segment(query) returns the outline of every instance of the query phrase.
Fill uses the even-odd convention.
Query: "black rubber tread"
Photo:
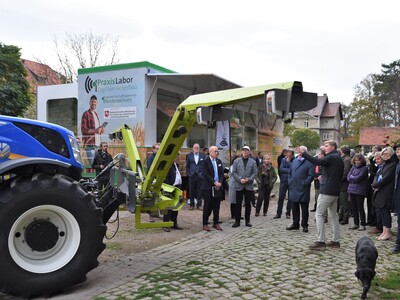
[[[90,194],[77,182],[63,175],[52,176],[40,173],[32,176],[26,176],[15,179],[0,188],[0,218],[1,222],[0,233],[0,291],[9,294],[25,298],[53,295],[75,284],[86,280],[86,275],[89,271],[98,266],[97,258],[105,248],[103,241],[106,227],[102,222],[102,210],[95,205]],[[54,205],[64,208],[73,215],[79,225],[81,232],[81,238],[79,247],[73,258],[63,267],[50,273],[40,274],[27,271],[18,266],[10,255],[8,247],[8,238],[10,230],[14,223],[23,213],[32,208],[42,205]]]

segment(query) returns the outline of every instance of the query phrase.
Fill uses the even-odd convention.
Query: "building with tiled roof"
[[[27,73],[27,79],[30,85],[31,91],[36,96],[36,90],[38,86],[45,86],[49,85],[62,84],[62,76],[58,73],[45,64],[24,59],[22,59],[22,63],[23,63],[26,69]]]
[[[23,117],[34,119],[37,117],[36,109],[37,87],[42,86],[57,85],[63,83],[61,75],[49,67],[48,65],[24,59],[21,59],[21,61],[25,67],[27,73],[26,78],[28,82],[30,87],[30,91],[34,96],[33,98],[34,100],[25,112]]]
[[[400,139],[400,127],[361,127],[359,135],[359,145],[361,146],[361,150],[365,153],[369,152],[374,145],[378,145],[383,147],[385,146],[392,145],[393,141]]]
[[[335,140],[339,145],[342,140],[342,136],[340,132],[340,123],[343,118],[341,107],[341,104],[337,102],[329,103],[328,95],[324,94],[323,96],[318,96],[317,105],[316,107],[308,111],[300,112],[295,113],[292,123],[297,129],[302,128],[308,128],[317,132],[320,137],[320,144],[322,145],[324,141],[331,140]]]

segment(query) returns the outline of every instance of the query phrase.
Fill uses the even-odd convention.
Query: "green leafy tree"
[[[355,136],[359,135],[360,127],[383,126],[387,126],[385,119],[385,113],[384,102],[380,98],[375,95],[374,91],[376,83],[376,74],[368,74],[355,88],[355,98],[351,105],[351,107],[348,112],[350,116],[349,125],[348,129],[351,135]]]
[[[382,104],[382,107],[384,111],[384,119],[388,123],[384,126],[399,126],[400,122],[400,59],[389,64],[382,64],[381,74],[376,75],[377,81],[375,85],[375,93],[379,98]]]
[[[400,59],[389,64],[381,64],[382,68],[381,73],[368,75],[354,87],[354,92],[355,96],[353,102],[348,106],[342,105],[343,119],[341,131],[345,142],[349,144],[354,144],[358,139],[360,128],[365,127],[391,127],[400,125]]]
[[[22,116],[24,112],[31,102],[32,96],[29,90],[29,84],[26,78],[26,70],[20,59],[20,48],[12,45],[6,45],[0,42],[0,114],[12,116]]]
[[[286,137],[287,136],[291,138],[293,134],[296,129],[297,128],[289,123],[284,123],[283,135]]]
[[[318,134],[314,131],[310,129],[306,128],[302,128],[294,131],[292,135],[291,142],[292,145],[297,146],[303,145],[307,147],[309,151],[310,150],[313,150],[319,148],[320,144],[320,138]]]

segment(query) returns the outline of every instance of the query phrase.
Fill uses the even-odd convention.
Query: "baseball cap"
[[[249,146],[244,146],[243,145],[242,150],[246,150],[250,151],[250,150]]]

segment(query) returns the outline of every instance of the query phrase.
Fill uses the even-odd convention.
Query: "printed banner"
[[[226,121],[217,121],[216,124],[216,146],[220,149],[228,150],[230,149],[229,140],[229,122],[228,120]]]

